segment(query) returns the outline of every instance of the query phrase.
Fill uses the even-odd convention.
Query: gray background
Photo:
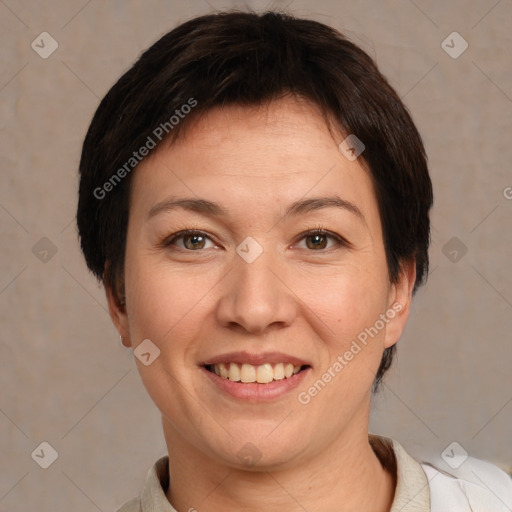
[[[77,169],[82,139],[100,98],[146,47],[179,22],[210,10],[245,5],[237,2],[173,1],[0,0],[0,86],[1,130],[0,245],[1,370],[0,433],[0,510],[12,512],[41,511],[111,511],[139,492],[147,469],[165,450],[159,415],[139,380],[131,351],[121,346],[107,313],[103,291],[89,274],[79,252],[74,221],[77,190]],[[512,416],[512,274],[512,188],[510,127],[512,119],[512,0],[469,1],[421,0],[372,1],[296,0],[292,2],[250,2],[256,10],[274,6],[336,26],[373,56],[412,112],[427,147],[435,191],[429,284],[415,297],[412,317],[398,347],[398,356],[381,393],[374,399],[371,431],[396,438],[416,457],[436,457],[454,440],[473,456],[490,460],[507,468],[512,464],[511,422]],[[42,469],[30,455],[45,440],[58,452],[58,459],[47,469]],[[454,60],[440,44],[455,30],[470,44],[467,50]],[[46,30],[60,46],[45,60],[30,46]],[[462,46],[447,39],[454,52]]]

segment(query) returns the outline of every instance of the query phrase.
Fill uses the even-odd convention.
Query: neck
[[[362,435],[344,435],[324,453],[319,453],[315,457],[288,469],[262,468],[256,471],[239,470],[221,463],[200,453],[164,425],[170,460],[170,485],[167,492],[167,498],[177,510],[203,512],[244,510],[248,512],[265,510],[269,512],[321,511],[326,512],[358,512],[362,510],[370,512],[388,512],[392,504],[396,482],[396,476],[384,469],[369,443],[368,436],[364,431]],[[180,449],[170,449],[178,445]]]

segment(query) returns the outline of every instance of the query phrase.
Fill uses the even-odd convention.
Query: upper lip
[[[287,354],[280,352],[265,352],[256,354],[243,351],[236,352],[231,352],[222,354],[209,358],[200,364],[203,366],[225,363],[250,364],[256,366],[266,363],[274,364],[281,363],[290,363],[296,366],[310,366],[310,363],[303,359]]]

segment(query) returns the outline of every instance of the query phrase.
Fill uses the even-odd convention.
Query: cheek
[[[190,408],[187,398],[188,394],[176,391],[183,387],[192,389],[193,367],[195,358],[190,356],[196,348],[194,341],[201,337],[199,330],[203,328],[205,293],[214,287],[216,281],[204,273],[179,271],[150,257],[139,254],[131,259],[127,258],[126,271],[126,291],[130,332],[134,349],[147,338],[161,350],[157,360],[149,366],[144,366],[137,361],[140,376],[149,395],[162,412],[172,419],[185,414]]]
[[[389,286],[386,273],[380,272],[375,264],[367,267],[363,265],[348,264],[332,269],[328,272],[324,270],[314,274],[306,273],[295,279],[293,286],[299,296],[303,301],[322,321],[329,329],[335,345],[343,345],[355,338],[360,332],[374,324],[386,309]],[[372,268],[371,272],[365,269]]]
[[[155,257],[155,253],[148,253],[140,250],[127,255],[126,266],[126,291],[130,329],[134,345],[147,338],[154,342],[160,349],[163,356],[169,355],[168,365],[175,367],[178,360],[176,356],[180,354],[181,366],[189,351],[195,350],[194,339],[200,336],[199,331],[205,328],[205,320],[212,321],[208,317],[208,311],[211,311],[211,301],[222,278],[222,273],[211,268],[209,270],[200,266],[195,268],[179,266],[166,261],[164,256]],[[179,372],[181,367],[174,369]]]
[[[319,366],[315,381],[311,387],[303,391],[317,412],[318,417],[345,417],[353,415],[370,390],[381,360],[387,324],[381,319],[381,315],[386,313],[389,288],[386,270],[368,272],[358,265],[332,273],[329,280],[305,280],[303,291],[308,294],[305,301],[321,320],[317,324],[326,334],[322,338],[323,346],[326,350]]]

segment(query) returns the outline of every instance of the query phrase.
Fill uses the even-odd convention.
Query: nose
[[[254,261],[250,263],[236,254],[233,262],[234,268],[226,276],[221,285],[221,294],[216,312],[219,323],[223,326],[254,334],[264,334],[270,330],[282,328],[292,324],[298,310],[297,299],[287,283],[281,262],[277,262],[275,256],[269,251],[265,251]]]

